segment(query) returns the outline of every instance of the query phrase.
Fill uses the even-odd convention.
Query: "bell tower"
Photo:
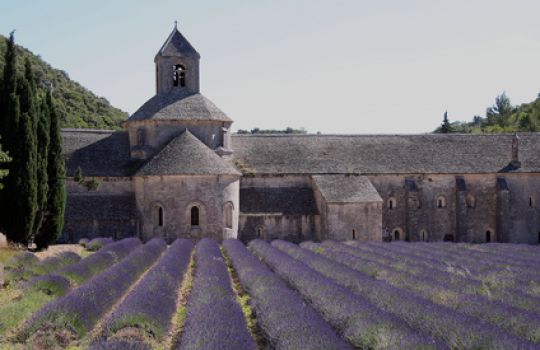
[[[172,92],[182,92],[187,94],[199,92],[199,67],[200,55],[187,40],[178,30],[176,20],[175,27],[155,57],[156,73],[156,94],[164,94]]]

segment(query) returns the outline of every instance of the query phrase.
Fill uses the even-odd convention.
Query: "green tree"
[[[14,201],[16,197],[15,183],[16,179],[14,175],[15,162],[17,160],[16,151],[14,144],[16,133],[15,127],[18,125],[20,117],[20,108],[19,97],[17,94],[17,87],[18,83],[16,69],[16,53],[14,41],[14,32],[12,32],[7,42],[7,47],[4,57],[4,67],[2,77],[2,82],[0,92],[0,136],[2,137],[4,149],[10,156],[14,157],[15,161],[9,164],[4,170],[5,179],[4,183],[6,187],[3,191],[0,191],[0,211],[3,213],[0,216],[0,228],[11,241],[17,238],[12,235],[13,222],[12,218],[15,213],[14,206]]]
[[[15,183],[12,190],[14,195],[12,210],[14,210],[12,217],[13,225],[11,232],[13,241],[22,243],[26,243],[32,238],[37,207],[37,154],[36,123],[38,112],[36,90],[29,61],[25,61],[25,75],[21,77],[17,88],[20,104],[20,118],[17,128],[16,138],[14,141],[14,154],[13,171],[11,175],[15,178]]]
[[[451,133],[452,131],[452,127],[449,120],[448,116],[448,112],[446,111],[444,114],[443,121],[440,128],[440,133]]]
[[[486,113],[487,121],[488,125],[497,125],[503,128],[508,124],[509,120],[508,116],[515,110],[510,100],[504,91],[502,94],[496,97],[495,104],[492,106],[487,108]]]
[[[59,238],[63,228],[66,201],[65,178],[65,165],[62,150],[62,141],[60,129],[60,118],[59,113],[52,98],[51,94],[48,94],[46,98],[50,116],[50,128],[49,130],[50,140],[48,152],[48,168],[47,166],[49,194],[47,201],[47,214],[41,230],[34,241],[39,248],[44,248]]]
[[[42,98],[37,123],[36,135],[37,133],[37,170],[37,208],[33,231],[34,236],[38,236],[40,230],[47,210],[47,201],[49,193],[48,174],[48,165],[50,122],[50,113],[48,104],[46,98]]]
[[[11,159],[8,155],[8,154],[2,151],[2,146],[0,143],[0,166],[2,166],[2,164],[8,163],[12,160]],[[0,168],[0,180],[7,176],[9,172],[9,170]],[[3,185],[0,181],[0,191],[3,187]]]

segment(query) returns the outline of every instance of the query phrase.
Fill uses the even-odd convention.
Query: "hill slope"
[[[18,62],[21,73],[25,57],[29,58],[38,79],[39,88],[44,91],[52,84],[54,88],[53,95],[62,114],[62,128],[69,128],[119,129],[128,116],[126,112],[112,106],[105,98],[97,96],[76,82],[70,79],[66,72],[54,68],[44,61],[37,55],[17,44],[18,54]],[[6,48],[6,38],[0,34],[0,72],[3,72],[4,60],[4,56]]]

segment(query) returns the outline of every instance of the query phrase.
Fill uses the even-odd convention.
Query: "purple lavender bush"
[[[134,340],[118,339],[114,339],[110,340],[97,342],[87,349],[90,350],[152,350],[152,347],[147,344],[143,342]]]
[[[70,288],[70,282],[64,277],[57,275],[42,275],[44,276],[39,276],[24,284],[23,288],[31,290],[38,290],[48,295],[62,296],[68,292]]]
[[[87,238],[81,238],[78,243],[83,247],[86,248],[89,242],[89,239]]]
[[[291,243],[280,241],[273,241],[272,245],[303,262],[316,271],[353,291],[357,295],[367,299],[380,308],[399,317],[418,330],[428,332],[433,336],[443,340],[450,348],[479,349],[532,349],[536,348],[533,344],[519,337],[510,334],[498,327],[490,325],[478,319],[462,314],[444,306],[435,304],[406,290],[394,287],[382,281],[375,280],[370,276],[355,270]]]
[[[47,304],[32,316],[23,326],[19,334],[20,339],[26,339],[36,331],[43,327],[72,330],[80,338],[90,331],[100,319],[122,296],[144,271],[150,267],[159,257],[166,248],[166,243],[161,239],[156,238],[136,249],[125,258],[102,273],[96,276],[83,285],[73,290],[64,296]]]
[[[192,292],[187,307],[187,317],[182,336],[178,345],[179,350],[198,350],[202,349],[223,350],[236,349],[234,350],[256,349],[256,345],[247,327],[246,321],[231,285],[231,280],[225,263],[217,243],[211,239],[203,238],[196,246],[195,258],[196,266]]]
[[[35,254],[26,251],[21,253],[17,254],[7,261],[4,266],[6,270],[14,269],[29,268],[27,267],[40,263],[38,258]]]
[[[79,284],[87,280],[98,273],[108,268],[112,265],[125,257],[136,248],[142,244],[138,238],[127,238],[120,241],[107,245],[97,252],[89,256],[77,263],[66,267],[56,273],[69,279],[72,284]]]
[[[312,307],[305,303],[299,295],[288,287],[285,282],[281,279],[249,252],[243,243],[235,239],[230,239],[223,242],[227,255],[230,259],[242,285],[249,294],[262,331],[269,342],[275,350],[294,350],[298,349],[313,350],[318,349],[322,350],[331,349],[352,349],[352,347],[341,339],[332,328]]]
[[[172,318],[176,311],[176,305],[179,289],[190,261],[193,244],[191,240],[185,239],[178,239],[167,250],[156,264],[145,276],[106,322],[106,335],[109,336],[126,327],[136,327],[144,331],[157,340],[161,339],[166,333],[171,323]]]
[[[108,237],[97,237],[88,242],[86,246],[86,249],[90,251],[96,251],[100,249],[109,244],[113,243],[114,241],[112,238]]]
[[[465,288],[456,288],[440,282],[432,277],[436,273],[415,276],[405,272],[399,271],[391,267],[363,257],[352,255],[340,249],[341,244],[328,242],[323,245],[311,242],[304,242],[300,246],[322,255],[334,261],[358,271],[368,273],[373,269],[377,271],[377,276],[393,286],[407,289],[436,303],[450,307],[463,313],[489,322],[517,335],[534,342],[540,342],[540,316],[528,311],[520,310],[507,305],[472,294],[468,295]]]
[[[367,349],[447,349],[444,345],[418,331],[412,329],[402,321],[392,315],[380,310],[363,298],[356,296],[348,289],[314,271],[307,266],[261,240],[250,241],[249,247],[252,251],[300,293],[316,310],[356,348]]]

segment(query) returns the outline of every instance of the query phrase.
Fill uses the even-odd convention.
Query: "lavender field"
[[[246,245],[238,240],[226,240],[221,245],[209,238],[197,242],[181,238],[168,245],[159,237],[143,244],[136,237],[115,242],[104,240],[80,242],[96,252],[82,258],[73,254],[64,254],[41,261],[29,252],[15,256],[6,266],[6,287],[0,291],[0,348],[15,349],[225,349],[325,349],[540,349],[540,247],[508,244],[414,243],[305,242],[299,245],[277,240],[270,243],[257,239]]]

